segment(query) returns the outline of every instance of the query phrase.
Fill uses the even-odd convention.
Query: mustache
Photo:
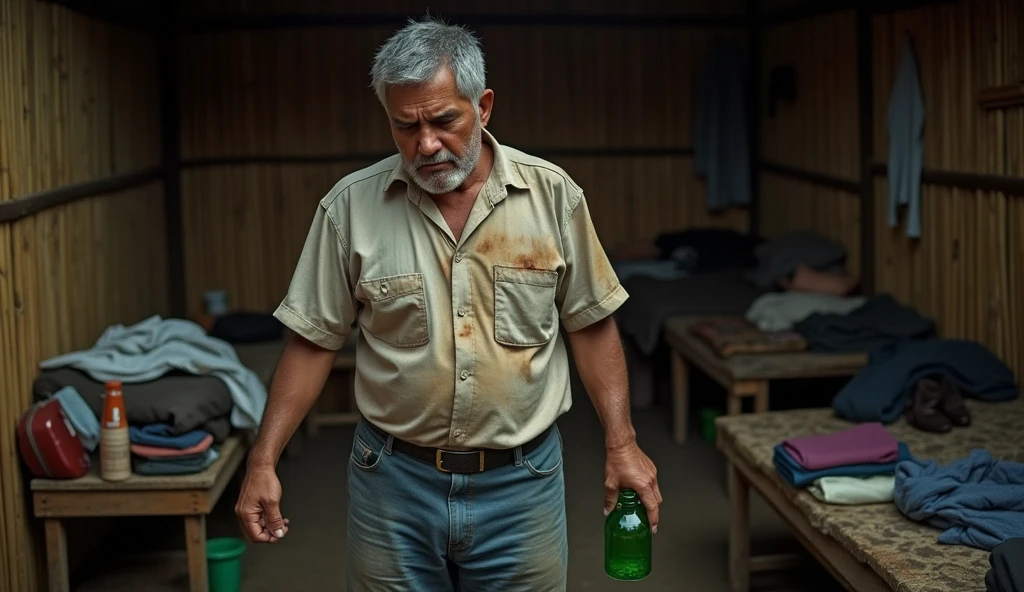
[[[438,164],[449,162],[457,164],[459,159],[452,153],[446,150],[442,150],[430,156],[424,156],[421,154],[417,154],[413,164],[416,167]]]

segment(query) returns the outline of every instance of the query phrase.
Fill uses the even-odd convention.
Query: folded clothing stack
[[[176,434],[172,425],[156,423],[141,426],[135,425],[130,426],[131,451],[133,455],[133,472],[142,475],[176,475],[200,472],[210,466],[219,457],[219,453],[212,446],[214,439],[212,434],[199,429],[180,434]]]
[[[790,438],[776,445],[773,456],[773,462],[777,472],[786,482],[795,487],[808,487],[815,497],[829,503],[846,504],[887,502],[893,499],[893,481],[897,463],[912,458],[908,447],[891,436],[879,422],[868,422],[835,433]]]

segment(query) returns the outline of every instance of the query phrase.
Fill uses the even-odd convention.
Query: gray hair
[[[386,106],[385,95],[388,86],[423,83],[431,79],[441,67],[447,66],[451,69],[460,95],[476,104],[486,88],[484,57],[478,39],[467,28],[448,24],[428,16],[420,22],[410,19],[409,24],[389,38],[376,52],[371,72],[372,86],[380,102]]]

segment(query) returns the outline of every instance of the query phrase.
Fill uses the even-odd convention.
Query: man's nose
[[[425,156],[429,156],[441,150],[442,145],[436,134],[429,128],[421,131],[419,141],[419,152]]]

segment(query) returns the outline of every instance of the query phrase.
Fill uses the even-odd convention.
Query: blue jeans
[[[514,463],[475,474],[446,473],[429,464],[392,450],[393,436],[383,437],[363,421],[356,428],[348,470],[348,522],[347,579],[349,592],[407,591],[411,592],[502,591],[544,592],[565,590],[568,553],[565,511],[562,441],[556,426],[550,431],[546,441],[526,455],[517,447]]]

